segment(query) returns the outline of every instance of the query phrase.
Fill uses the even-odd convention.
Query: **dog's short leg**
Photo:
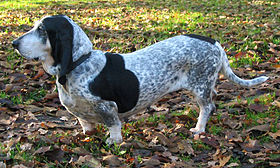
[[[105,101],[107,102],[101,103],[97,107],[97,111],[99,115],[100,115],[103,120],[105,124],[108,128],[110,133],[110,137],[106,140],[106,143],[110,145],[116,143],[118,144],[122,142],[121,127],[121,122],[118,116],[117,107],[115,103],[113,102]]]
[[[205,128],[210,115],[210,114],[214,112],[216,108],[212,101],[210,89],[208,90],[203,92],[199,94],[196,94],[196,96],[200,109],[199,118],[198,116],[198,121],[195,128],[190,129],[190,131],[196,134],[198,134],[202,132],[205,132]]]
[[[110,127],[108,127],[110,133],[110,137],[106,140],[106,143],[110,145],[115,143],[120,144],[122,142],[121,127],[121,123],[120,121],[119,125],[114,125]]]
[[[82,127],[83,131],[84,134],[88,135],[92,135],[93,131],[92,133],[94,126],[95,128],[95,125],[84,120],[78,117],[78,119]]]

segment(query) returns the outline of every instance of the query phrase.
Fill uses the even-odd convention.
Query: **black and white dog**
[[[259,84],[269,79],[263,76],[250,80],[243,80],[236,76],[231,69],[226,54],[219,43],[213,39],[197,35],[180,35],[157,43],[132,53],[124,54],[119,54],[105,53],[101,51],[92,49],[92,43],[80,27],[66,16],[58,15],[54,16],[45,17],[35,24],[34,28],[14,41],[13,45],[21,55],[28,59],[39,59],[47,73],[57,76],[57,86],[60,100],[69,112],[77,117],[82,127],[84,133],[90,133],[96,122],[103,122],[108,127],[111,137],[107,139],[107,143],[111,144],[115,142],[119,144],[122,140],[121,129],[121,118],[130,116],[139,112],[158,100],[166,94],[181,89],[186,89],[190,91],[195,95],[200,108],[200,112],[196,126],[190,130],[196,134],[204,132],[209,115],[215,110],[215,106],[212,101],[212,94],[215,93],[214,86],[217,78],[220,71],[230,80],[237,84],[247,87]]]

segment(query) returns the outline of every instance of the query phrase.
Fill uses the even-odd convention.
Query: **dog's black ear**
[[[66,74],[68,74],[71,70],[72,65],[73,61],[72,57],[73,39],[73,27],[71,23],[62,15],[55,15],[57,16],[53,16],[45,18],[42,22],[45,28],[49,38],[52,49],[52,55],[54,59],[54,66],[55,66],[60,63],[61,67],[59,74],[59,78],[58,80],[60,84],[64,85],[66,82]]]

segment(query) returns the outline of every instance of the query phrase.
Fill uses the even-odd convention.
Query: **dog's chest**
[[[75,95],[71,95],[67,92],[62,87],[58,87],[59,97],[62,104],[69,112],[77,117],[81,118],[85,120],[90,121],[95,123],[100,122],[102,121],[99,115],[95,113],[94,109],[94,105],[87,100],[86,98],[79,96]]]

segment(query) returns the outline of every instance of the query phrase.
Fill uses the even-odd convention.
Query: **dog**
[[[56,82],[60,100],[63,106],[72,114],[77,117],[82,127],[85,134],[90,134],[96,123],[103,123],[107,126],[111,136],[105,141],[109,144],[118,143],[122,143],[121,126],[121,119],[135,114],[142,111],[168,93],[182,89],[187,89],[196,97],[200,110],[199,116],[195,127],[189,130],[195,134],[205,132],[206,124],[210,114],[215,111],[215,106],[212,100],[213,94],[216,94],[214,88],[218,75],[220,71],[231,81],[241,86],[248,87],[263,83],[269,78],[264,76],[249,80],[244,80],[235,75],[231,69],[225,52],[217,40],[194,34],[180,35],[161,41],[147,47],[131,53],[121,54],[105,52],[92,49],[92,43],[82,29],[68,17],[63,15],[46,16],[38,21],[31,30],[12,42],[13,47],[24,57],[28,59],[36,59],[42,62],[44,70],[48,73],[57,77]]]

